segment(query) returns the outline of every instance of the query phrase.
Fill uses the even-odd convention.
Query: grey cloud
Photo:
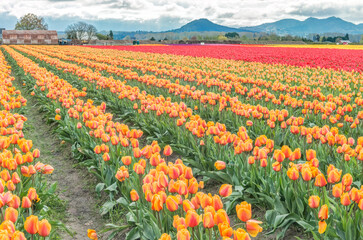
[[[235,13],[229,12],[221,14],[220,14],[216,17],[219,18],[231,18],[235,15],[233,14]]]
[[[344,15],[349,16],[350,14],[354,15],[356,14],[362,16],[363,8],[363,3],[362,5],[354,6],[345,5],[339,6],[332,6],[328,7],[319,5],[309,5],[301,4],[299,5],[294,7],[294,9],[289,11],[286,11],[286,13],[301,16],[323,17],[337,15],[337,16],[342,15]]]
[[[212,7],[207,7],[204,9],[204,13],[208,16],[212,15],[217,11]]]
[[[181,1],[177,1],[176,4],[177,5],[184,8],[188,8],[192,5],[186,2]]]
[[[46,1],[53,2],[65,2],[78,1],[76,0],[48,0]]]
[[[320,16],[328,16],[340,14],[339,13],[343,10],[331,7],[325,8],[314,6],[310,6],[300,5],[295,9],[291,11],[288,11],[287,13],[295,15],[304,16],[315,16],[313,17]]]
[[[146,20],[127,20],[111,19],[99,20],[81,19],[77,17],[67,16],[63,16],[60,18],[45,18],[45,19],[49,26],[49,29],[54,29],[62,31],[70,24],[80,21],[80,20],[88,23],[93,25],[100,31],[104,30],[125,31],[135,31],[139,30],[144,31],[164,31],[178,28],[189,21],[183,18],[179,17],[175,17],[167,15],[161,15],[158,19]]]
[[[113,8],[118,8],[129,9],[133,9],[133,8],[130,2],[125,0],[124,1],[112,3],[108,5],[108,7]]]

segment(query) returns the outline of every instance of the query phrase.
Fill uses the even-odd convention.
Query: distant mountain
[[[280,35],[285,35],[289,34],[295,36],[302,36],[306,37],[310,34],[325,34],[329,33],[337,35],[354,34],[363,34],[363,23],[359,24],[355,24],[336,17],[332,17],[321,19],[310,17],[303,21],[301,21],[294,19],[284,19],[274,22],[261,24],[261,25],[236,28],[216,24],[207,19],[200,19],[192,21],[180,27],[181,28],[160,32],[154,32],[140,31],[130,32],[114,31],[114,35],[115,39],[123,39],[126,37],[133,39],[149,39],[153,37],[156,39],[180,39],[187,37],[195,36],[195,32],[199,32],[199,35],[208,36],[229,32],[243,32],[249,34],[255,34],[262,35],[266,33],[274,33]]]
[[[339,18],[335,17],[331,17],[323,19],[319,19],[311,17],[303,21],[292,19],[285,19],[270,23],[267,23],[252,27],[245,27],[240,29],[248,29],[252,31],[274,33],[281,35],[289,34],[292,35],[298,35],[303,36],[312,33],[338,33],[359,34],[363,34],[363,24],[359,24],[357,25]]]
[[[242,32],[246,31],[244,28],[235,28],[224,26],[217,24],[214,23],[207,19],[199,19],[190,22],[177,29],[171,30],[165,32],[173,32],[177,33],[186,32]],[[254,31],[248,29],[247,32],[254,32]]]

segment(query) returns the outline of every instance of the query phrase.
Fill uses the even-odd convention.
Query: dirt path
[[[94,184],[90,175],[85,168],[78,168],[74,166],[77,162],[71,157],[71,146],[68,144],[62,144],[60,140],[56,136],[52,134],[52,127],[47,124],[39,111],[35,101],[22,90],[23,96],[28,100],[26,109],[24,114],[28,119],[25,124],[24,133],[27,138],[33,140],[34,147],[39,149],[41,154],[40,161],[47,163],[53,166],[55,170],[49,177],[49,183],[57,182],[57,193],[60,199],[65,202],[64,206],[65,210],[62,220],[68,228],[74,235],[73,237],[65,232],[60,233],[60,238],[66,240],[82,240],[87,239],[87,228],[100,229],[104,225],[104,221],[99,213],[97,206],[96,195],[93,189]]]

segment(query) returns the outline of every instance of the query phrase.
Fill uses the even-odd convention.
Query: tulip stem
[[[210,228],[208,229],[209,233],[209,240],[212,240],[212,229]]]
[[[195,240],[194,231],[194,227],[192,227],[192,239]]]
[[[162,230],[163,232],[162,227],[160,216],[160,212],[157,212],[157,215],[156,213],[158,220],[159,225],[161,232]]]

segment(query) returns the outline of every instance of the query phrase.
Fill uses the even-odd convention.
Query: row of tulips
[[[42,163],[37,159],[41,156],[39,150],[33,148],[32,140],[24,138],[23,128],[27,120],[25,116],[19,114],[26,105],[27,101],[13,85],[14,78],[11,75],[11,68],[6,61],[4,56],[0,50],[0,94],[1,98],[0,121],[0,162],[1,166],[0,179],[0,206],[1,210],[0,223],[0,238],[6,240],[45,239],[50,239],[52,227],[48,220],[43,217],[40,212],[47,207],[43,204],[52,192],[48,190],[43,175],[50,174],[53,172],[52,166]]]
[[[318,120],[323,123],[335,124],[340,128],[344,126],[344,123],[350,123],[350,128],[355,128],[359,123],[359,119],[362,119],[363,113],[359,107],[363,102],[359,93],[353,95],[351,87],[346,87],[350,92],[346,95],[339,92],[331,94],[331,90],[324,91],[319,89],[305,88],[305,84],[297,86],[289,86],[289,83],[284,84],[279,82],[281,78],[270,78],[264,82],[260,79],[258,83],[254,78],[242,78],[235,76],[227,76],[227,79],[232,79],[228,83],[220,80],[224,75],[216,79],[209,79],[206,72],[196,73],[197,77],[188,77],[183,77],[183,71],[185,67],[177,68],[173,66],[174,74],[170,73],[170,69],[165,72],[160,73],[161,69],[154,66],[150,69],[144,66],[145,62],[131,61],[127,61],[124,65],[119,61],[109,61],[105,60],[107,64],[99,62],[105,58],[101,52],[97,54],[90,60],[86,60],[88,57],[75,51],[66,55],[64,53],[57,51],[53,53],[47,49],[37,48],[32,48],[38,52],[81,64],[114,74],[114,76],[120,75],[127,79],[134,79],[145,82],[145,78],[148,79],[148,84],[169,89],[169,93],[179,95],[183,98],[187,97],[198,98],[203,102],[214,105],[219,102],[219,110],[226,110],[230,109],[236,114],[244,116],[248,118],[250,114],[242,114],[248,108],[268,116],[271,123],[267,123],[271,126],[276,126],[276,120],[285,121],[285,116],[281,117],[273,108],[282,105],[279,109],[283,109],[289,106],[288,115],[296,114],[305,118],[315,118],[319,116]],[[357,87],[360,80],[361,75],[359,75],[352,81],[348,72],[344,79],[340,80],[345,84],[351,84],[355,90],[361,90]],[[235,98],[237,92],[248,102],[250,98],[254,99],[253,104],[243,104]],[[302,88],[302,93],[305,97],[298,99],[291,98],[300,87]],[[223,91],[215,91],[211,92],[210,86],[219,86]],[[263,105],[267,105],[267,109],[254,107],[259,103]],[[336,86],[336,76],[333,74],[334,78],[329,82]],[[318,74],[313,74],[309,79],[310,81],[319,82],[313,78]],[[280,91],[274,95],[268,91]],[[253,118],[259,118],[259,114],[253,114]],[[263,90],[255,86],[264,85]],[[199,91],[198,85],[205,86]],[[351,104],[353,96],[357,96],[352,104]],[[189,85],[181,86],[184,81]],[[251,89],[248,91],[247,85],[251,85]],[[138,75],[143,75],[143,78],[138,79]],[[165,79],[157,77],[166,75]],[[129,67],[138,71],[130,71]],[[312,99],[305,100],[309,95]],[[98,60],[92,60],[97,57],[101,58]],[[120,64],[123,68],[115,67]],[[167,67],[165,63],[160,67]],[[271,80],[274,80],[274,85],[271,84]],[[193,82],[198,82],[193,87]],[[229,104],[232,108],[226,108]],[[233,88],[234,92],[229,93]],[[299,108],[303,110],[295,111]]]
[[[320,128],[316,126],[311,128],[303,126],[304,122],[304,119],[291,117],[285,123],[284,118],[288,115],[288,111],[282,111],[277,119],[275,116],[275,120],[282,118],[281,128],[284,129],[291,124],[290,132],[298,136],[294,139],[299,139],[299,136],[306,137],[308,144],[313,142],[315,138],[317,141],[327,145],[326,150],[327,152],[333,146],[347,144],[347,137],[344,135],[339,133],[338,129],[330,127],[326,125],[324,127]],[[85,79],[94,78],[101,83],[97,83],[102,87],[107,87],[114,88],[110,86],[119,86],[121,82],[111,78],[103,79],[97,71],[93,73],[88,69],[84,69],[72,64],[65,63],[53,58],[49,58],[41,55],[42,54],[36,54],[37,57],[45,61],[55,65],[59,68],[62,68],[75,73],[79,76],[83,76],[88,72]],[[199,137],[203,137],[204,133],[208,133],[207,123],[202,120],[198,122],[202,123],[196,125],[192,116],[192,121],[187,123],[187,129],[191,131],[195,135]],[[347,151],[343,151],[345,160],[346,160],[359,155],[360,149],[353,151],[349,148],[343,147]],[[215,138],[215,142],[224,145],[230,143],[228,135],[234,138],[233,135],[226,134],[224,137],[218,132],[218,138]],[[280,134],[276,133],[272,139],[279,145],[281,144],[281,135],[286,135],[286,131]],[[234,143],[234,148],[236,153],[241,153],[244,149],[237,141],[232,140]],[[156,110],[160,113],[160,107],[157,106],[165,107],[165,103],[158,101],[156,106],[152,106],[151,110]],[[185,122],[184,118],[189,116],[184,114],[177,124],[181,125]],[[248,130],[250,131],[255,129],[262,128],[262,124],[254,127],[250,126]],[[141,98],[137,94],[135,97],[131,97],[130,101]],[[123,96],[123,88],[119,87],[119,91]],[[145,107],[141,106],[141,110],[149,110]],[[349,142],[355,141],[354,139],[348,138]],[[338,155],[337,155],[336,159],[344,159]],[[338,148],[338,153],[342,153],[341,148]],[[247,121],[246,124],[249,125],[253,121]],[[34,55],[34,52],[30,52],[26,52]],[[107,81],[108,85],[103,83]],[[137,93],[142,92],[140,91],[136,92]],[[226,127],[222,127],[223,130]],[[177,111],[181,111],[177,109]]]
[[[341,49],[325,49],[311,48],[311,45],[304,45],[308,48],[284,47],[278,47],[247,45],[228,45],[210,45],[206,46],[196,45],[150,46],[146,45],[136,46],[91,46],[95,48],[108,49],[114,49],[126,51],[132,51],[140,53],[144,52],[148,52],[156,54],[180,55],[184,57],[196,57],[220,59],[227,60],[227,59],[242,60],[244,62],[260,62],[272,65],[295,66],[299,66],[311,69],[332,69],[356,72],[362,72],[362,67],[360,63],[362,62],[362,56],[361,51],[357,50]]]
[[[264,81],[257,73],[254,78],[246,78],[235,74],[241,74],[241,68],[232,68],[229,64],[228,73],[223,68],[225,64],[215,64],[214,66],[221,66],[222,68],[218,69],[218,75],[210,75],[215,72],[207,72],[206,70],[198,68],[200,65],[192,65],[188,68],[186,65],[190,62],[183,62],[179,64],[168,64],[168,59],[156,64],[156,60],[150,62],[145,60],[147,56],[140,60],[139,54],[131,54],[132,62],[123,55],[121,59],[116,51],[107,52],[107,57],[102,51],[88,51],[82,54],[77,48],[72,48],[68,51],[64,49],[50,52],[49,49],[38,48],[37,51],[43,51],[53,56],[60,56],[64,59],[88,65],[90,62],[84,59],[89,59],[96,63],[92,66],[111,72],[120,73],[115,66],[120,66],[127,69],[135,69],[144,74],[146,73],[167,78],[173,80],[177,79],[179,83],[185,82],[198,89],[198,86],[208,86],[207,90],[213,86],[218,87],[217,93],[222,93],[221,90],[232,94],[237,93],[259,100],[272,101],[276,104],[280,104],[283,102],[284,107],[291,106],[294,108],[304,107],[303,113],[313,109],[315,114],[320,112],[329,116],[339,106],[348,104],[353,96],[360,96],[360,94],[352,93],[353,90],[360,90],[358,84],[361,79],[361,75],[357,74],[353,75],[347,72],[335,72],[328,74],[322,75],[321,71],[312,72],[304,72],[300,75],[291,76],[292,79],[302,79],[297,86],[290,83],[293,81],[285,81],[289,72],[284,69],[279,69],[278,73],[283,75],[265,77]],[[339,87],[348,93],[346,96],[339,91],[335,92],[331,90],[339,86],[337,79],[344,85]],[[316,84],[317,88],[306,87],[306,81]],[[343,109],[343,113],[351,114]],[[110,52],[115,58],[109,57]],[[327,81],[327,87],[322,80]],[[361,102],[360,97],[355,101]],[[102,65],[102,63],[107,63],[111,65]],[[340,109],[337,114],[342,114]],[[203,63],[203,67],[208,64]],[[262,72],[265,74],[267,69]],[[297,98],[291,98],[290,95]]]
[[[82,144],[97,144],[97,131],[118,131],[123,142],[130,140],[132,144],[119,149],[112,145],[101,144],[94,147],[95,157],[95,162],[99,161],[102,155],[102,163],[99,168],[106,164],[117,171],[112,179],[120,191],[121,197],[112,203],[117,203],[129,210],[130,222],[137,226],[141,225],[140,229],[135,228],[128,233],[128,239],[134,239],[142,236],[148,239],[154,239],[160,237],[165,240],[175,236],[179,239],[202,239],[207,230],[210,239],[217,239],[222,236],[228,238],[233,236],[234,239],[250,239],[249,235],[256,236],[263,229],[258,225],[263,223],[252,219],[251,205],[243,201],[237,209],[237,214],[241,220],[245,222],[246,231],[241,228],[232,228],[229,217],[223,208],[222,197],[228,197],[232,192],[232,185],[223,185],[218,196],[201,192],[204,182],[198,182],[194,176],[191,168],[184,165],[181,159],[174,162],[168,162],[161,157],[161,149],[157,142],[144,146],[141,151],[137,139],[143,133],[139,130],[129,130],[126,125],[113,128],[112,115],[105,113],[105,105],[96,108],[89,100],[83,106],[75,95],[81,94],[70,86],[43,68],[40,68],[33,62],[17,53],[9,48],[5,48],[15,60],[33,79],[27,76],[26,85],[30,85],[35,97],[42,98],[48,103],[50,109],[59,106],[58,101],[62,101],[62,109],[58,108],[53,113],[59,124],[65,127],[69,124],[72,131],[93,136],[89,141]],[[168,158],[172,153],[170,146],[166,146],[162,154]],[[88,236],[92,239],[97,239],[97,233],[93,230],[88,230]],[[107,115],[109,119],[103,119],[101,115]],[[131,151],[133,156],[123,155]],[[133,164],[133,173],[128,167]],[[71,101],[78,104],[66,105]],[[143,194],[144,198],[139,198],[139,194]],[[119,226],[116,231],[124,228]],[[161,235],[165,231],[170,233]],[[80,113],[75,118],[76,112]],[[95,123],[99,126],[94,128]],[[50,102],[47,98],[54,100]]]
[[[284,216],[291,222],[287,222],[287,224],[291,224],[293,220],[300,219],[311,220],[313,214],[303,204],[307,204],[308,200],[305,195],[317,190],[311,187],[311,181],[320,182],[322,177],[318,168],[319,162],[315,157],[311,158],[310,154],[314,155],[313,149],[305,154],[307,160],[312,162],[308,164],[309,168],[309,172],[306,168],[294,167],[288,168],[289,163],[285,162],[283,165],[284,159],[288,159],[291,161],[298,161],[301,157],[300,149],[291,150],[286,146],[282,149],[273,151],[273,141],[261,136],[261,138],[256,139],[255,148],[253,152],[254,157],[248,159],[249,166],[244,166],[247,161],[236,162],[234,166],[231,167],[232,171],[225,175],[235,176],[239,176],[238,171],[242,170],[246,173],[251,172],[255,174],[256,178],[250,178],[251,182],[255,182],[262,181],[263,185],[267,185],[265,189],[266,192],[280,192],[287,187],[290,181],[298,180],[299,172],[295,169],[301,169],[301,176],[304,171],[304,182],[299,182],[298,188],[302,190],[296,193],[290,191],[283,192],[282,196],[287,197],[292,195],[296,195],[294,197],[290,197],[287,206],[289,212],[295,212],[297,207],[300,217],[301,218],[297,218],[294,216]],[[286,172],[285,178],[270,171],[264,173],[264,175],[256,171],[255,162],[259,163],[260,168],[270,167],[277,172]],[[267,156],[270,152],[273,155],[276,161],[273,165],[271,162],[271,158]],[[276,212],[270,212],[270,217],[273,216],[276,220]],[[353,236],[359,236],[359,228],[358,227]],[[265,178],[269,179],[273,179],[272,185],[270,181],[263,181]],[[310,228],[307,224],[299,223],[306,228]],[[353,216],[361,216],[361,212],[359,211]],[[331,231],[327,231],[328,236],[332,236]],[[316,187],[324,187],[325,185],[320,186],[317,182]],[[248,177],[243,176],[243,179],[248,179]],[[258,188],[256,192],[262,192]],[[314,225],[314,223],[310,223],[310,227]],[[126,172],[121,170],[120,174]],[[361,145],[360,140],[357,146]],[[282,180],[284,184],[279,184]],[[153,157],[152,162],[156,161]],[[336,224],[333,220],[332,225]],[[325,232],[320,229],[321,233]],[[262,146],[266,144],[266,148]],[[347,168],[347,172],[351,169]],[[296,165],[301,167],[301,164]],[[347,229],[341,228],[345,231]],[[296,184],[295,182],[290,184]]]

